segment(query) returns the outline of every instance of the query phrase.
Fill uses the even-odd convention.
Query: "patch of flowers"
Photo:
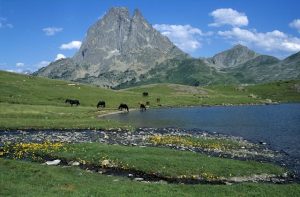
[[[204,172],[202,173],[198,174],[200,175],[181,175],[177,177],[179,178],[184,179],[188,179],[187,178],[198,180],[196,179],[203,179],[209,181],[213,181],[218,180],[222,177],[220,177],[209,172]]]
[[[57,142],[51,142],[45,141],[47,142],[39,143],[16,143],[14,144],[8,143],[3,146],[0,151],[0,156],[6,156],[15,159],[25,159],[38,160],[42,160],[42,156],[45,155],[49,155],[53,152],[58,151],[63,149],[63,143]]]
[[[225,139],[221,139],[201,138],[195,138],[187,136],[167,136],[153,135],[155,136],[151,136],[148,138],[149,142],[150,142],[156,145],[172,145],[188,147],[194,147],[212,150],[222,150],[220,151],[232,149],[239,148],[239,144],[237,142],[231,141]]]

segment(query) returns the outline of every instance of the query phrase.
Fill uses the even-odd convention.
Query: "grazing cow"
[[[146,111],[146,106],[144,104],[140,104],[140,110],[142,111]]]
[[[76,106],[80,105],[80,104],[79,100],[66,99],[65,102],[66,103],[72,104],[71,105],[72,107],[74,103]]]
[[[123,111],[123,109],[127,110],[129,113],[129,109],[127,105],[128,104],[123,104],[121,103],[118,108],[119,110]]]
[[[145,97],[149,96],[148,92],[143,92],[143,96]]]
[[[99,101],[97,105],[97,108],[102,107],[100,108],[105,108],[105,101]]]

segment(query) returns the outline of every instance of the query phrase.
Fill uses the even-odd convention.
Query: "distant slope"
[[[261,55],[242,64],[236,67],[232,68],[223,69],[226,73],[234,77],[241,83],[261,83],[281,80],[296,79],[300,79],[300,57],[299,53],[287,58],[281,61],[274,57],[265,55]]]
[[[197,86],[223,84],[253,84],[264,83],[281,80],[285,80],[300,79],[300,52],[290,56],[283,60],[280,60],[272,56],[258,54],[244,46],[238,45],[230,49],[216,55],[212,58],[204,59],[189,58],[181,59],[171,59],[157,65],[148,72],[142,75],[138,78],[134,78],[115,87],[117,89],[154,83],[173,83]]]
[[[119,92],[111,90],[83,84],[68,81],[56,80],[39,77],[18,74],[0,71],[0,93],[1,91],[0,102],[16,104],[46,105],[65,106],[69,106],[63,102],[68,98],[73,99],[79,99],[82,106],[91,106],[95,107],[99,100],[106,100],[109,107],[117,108],[117,105],[121,102],[127,102],[132,100],[131,96],[132,97],[137,96],[129,92]]]
[[[233,84],[239,82],[235,78],[222,72],[218,72],[215,68],[208,66],[204,61],[200,59],[189,58],[187,59],[174,59],[166,61],[163,63],[158,65],[154,68],[150,70],[147,74],[141,75],[138,80],[134,79],[118,86],[117,87],[118,89],[123,88],[145,84],[160,83],[172,83],[189,85],[194,86],[200,86],[212,84]]]
[[[117,91],[76,83],[65,81],[49,79],[0,71],[0,103],[17,104],[42,105],[65,106],[70,106],[64,103],[65,99],[70,98],[79,99],[81,104],[80,107],[83,106],[96,108],[96,105],[99,100],[106,100],[108,108],[115,109],[122,102],[127,103],[131,108],[135,108],[139,107],[139,103],[149,101],[152,108],[159,105],[166,106],[212,105],[229,104],[264,103],[266,99],[271,99],[275,101],[294,102],[300,102],[300,81],[286,81],[247,86],[233,85],[214,85],[198,87],[174,84],[158,84],[142,86]],[[143,97],[142,94],[145,91],[149,92],[149,97]],[[161,102],[157,104],[156,98],[160,98]],[[256,95],[256,98],[249,96],[252,94]]]

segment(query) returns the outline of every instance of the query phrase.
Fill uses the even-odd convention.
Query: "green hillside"
[[[224,85],[198,87],[174,84],[157,84],[141,86],[122,90],[113,90],[100,88],[93,86],[66,81],[56,80],[12,73],[0,71],[0,128],[109,128],[124,127],[128,128],[128,125],[123,125],[112,121],[102,120],[96,116],[116,111],[119,103],[127,103],[130,109],[138,108],[140,103],[150,102],[150,108],[157,107],[171,107],[209,105],[251,104],[253,103],[258,104],[268,102],[267,98],[277,102],[300,102],[300,81],[292,81],[280,82],[250,86]],[[81,105],[77,107],[72,107],[64,102],[67,98],[80,100]],[[107,107],[99,111],[96,107],[98,100],[105,100]],[[146,97],[141,96],[143,92],[148,92],[150,96]],[[160,102],[157,102],[157,98],[160,98]]]

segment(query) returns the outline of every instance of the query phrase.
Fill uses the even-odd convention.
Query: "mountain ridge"
[[[260,54],[240,44],[236,45],[209,58],[193,58],[183,52],[177,47],[165,36],[152,27],[139,10],[135,9],[132,17],[126,7],[113,7],[101,19],[96,22],[89,28],[80,48],[72,58],[61,59],[51,63],[46,67],[42,68],[33,74],[56,79],[62,79],[92,84],[105,87],[115,88],[126,87],[139,84],[144,84],[160,82],[168,82],[185,84],[194,86],[222,83],[259,83],[280,80],[300,78],[300,52],[281,60],[271,56]]]

